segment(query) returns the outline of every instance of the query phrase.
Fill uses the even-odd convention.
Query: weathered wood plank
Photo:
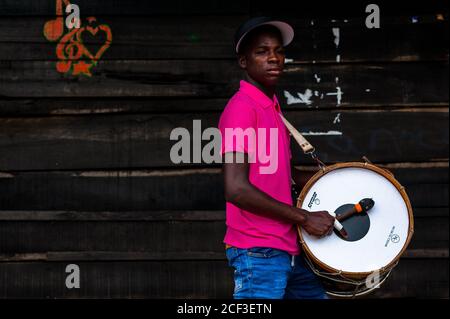
[[[0,61],[0,96],[7,97],[163,97],[199,97],[226,98],[235,93],[242,73],[235,61],[223,60],[163,60],[127,61],[100,61],[92,77],[75,78],[58,73],[55,68],[55,62],[43,61]],[[284,76],[279,83],[279,96],[281,101],[293,108],[312,108],[324,106],[375,105],[427,104],[448,102],[448,63],[394,63],[392,64],[347,64],[287,65]],[[310,97],[299,100],[298,92]],[[322,79],[317,84],[316,77]]]
[[[78,0],[77,4],[83,9],[83,15],[128,15],[137,16],[144,15],[148,16],[169,15],[198,15],[221,14],[227,15],[231,14],[272,15],[279,15],[295,17],[317,17],[357,17],[366,16],[365,9],[367,4],[360,1],[347,1],[345,5],[328,1],[300,2],[286,2],[280,3],[275,6],[269,0],[241,0],[230,1],[226,4],[218,0],[211,1],[199,0],[192,1],[188,4],[181,0],[167,1],[149,1],[133,0],[123,2],[117,1],[112,4],[110,0],[91,1],[87,0]],[[429,0],[426,6],[420,1],[408,1],[404,6],[392,1],[380,0],[376,3],[382,8],[384,15],[382,15],[383,22],[393,16],[419,14],[447,13],[448,9],[444,2],[437,0]],[[0,11],[3,16],[15,16],[42,15],[55,16],[55,1],[35,1],[22,3],[12,0],[3,0],[0,6]],[[405,17],[405,21],[410,21],[409,17]],[[423,22],[419,19],[418,23]]]
[[[125,221],[115,222],[107,221],[97,222],[65,221],[35,222],[23,221],[19,222],[9,221],[1,221],[0,226],[0,251],[4,253],[25,253],[77,251],[128,251],[162,253],[171,252],[206,251],[218,252],[223,251],[224,247],[222,242],[225,234],[225,221],[193,221],[131,222]],[[415,217],[415,232],[409,248],[414,249],[431,249],[448,247],[449,242],[448,235],[449,217]]]
[[[296,38],[286,49],[287,57],[292,59],[294,63],[334,63],[382,61],[402,61],[406,62],[431,60],[442,61],[448,58],[448,45],[445,39],[448,35],[447,22],[432,24],[384,24],[383,28],[377,29],[366,29],[365,20],[361,19],[359,24],[355,21],[350,21],[326,27],[316,28],[316,21],[311,21],[315,25],[306,27],[294,20],[293,25],[296,32]],[[332,27],[339,32],[339,42],[336,46],[336,38],[332,31]],[[426,46],[434,47],[432,50]]]
[[[225,225],[224,221],[200,222],[125,222],[0,222],[0,251],[4,253],[26,253],[60,251],[122,251],[155,252],[208,251],[223,251],[224,247],[222,241],[225,234]]]
[[[0,210],[0,221],[144,221],[148,222],[161,221],[225,221],[225,211],[219,210],[177,211],[138,211],[102,212],[60,211],[8,211]],[[447,216],[448,212],[440,211],[441,216]]]
[[[70,211],[22,211],[18,210],[10,211],[0,210],[0,221],[73,221],[140,221],[144,222],[165,221],[225,221],[225,211],[219,210],[180,211],[136,211],[104,212]],[[449,217],[449,207],[434,207],[430,208],[414,208],[414,217],[425,217],[429,218],[438,217]]]
[[[409,259],[420,258],[427,258],[434,259],[445,258],[449,258],[449,253],[448,249],[444,248],[442,249],[407,249],[401,258],[404,259],[411,258]]]
[[[227,265],[225,261],[193,261],[171,262],[77,262],[81,274],[80,289],[66,289],[64,284],[67,274],[64,269],[70,262],[26,262],[0,263],[0,284],[3,288],[0,297],[5,298],[181,298],[231,298],[233,289],[232,270]],[[448,259],[405,259],[400,262],[384,285],[371,296],[381,298],[397,297],[424,298],[448,298]]]
[[[415,218],[416,217],[426,217],[430,218],[435,217],[450,217],[450,212],[448,207],[443,207],[427,208],[415,207],[413,210]]]
[[[174,113],[221,112],[229,100],[225,98],[150,98],[59,98],[4,98],[0,98],[0,116],[5,117],[35,116],[44,115],[81,115],[86,116],[102,114],[127,113],[165,113],[169,112]],[[434,102],[432,103],[421,103],[419,104],[409,103],[398,104],[394,107],[408,109],[448,107],[448,102]],[[344,110],[355,109],[374,108],[369,102],[365,104],[351,104],[338,108]],[[336,105],[320,105],[320,109],[329,109],[336,110]],[[392,105],[378,105],[377,109],[381,110],[386,109],[392,109]]]
[[[215,112],[222,111],[228,100],[224,98],[125,98],[56,98],[4,99],[0,98],[0,116],[11,116],[60,115],[89,115],[115,113],[166,113],[169,111],[173,113]]]
[[[412,163],[401,163],[379,164],[375,164],[381,167],[386,168],[394,172],[397,179],[401,181],[403,180],[408,181],[408,185],[414,184],[431,183],[429,184],[438,183],[449,183],[449,177],[447,173],[446,173],[449,165],[448,160],[444,162],[434,162]],[[408,174],[412,168],[414,170],[414,174]]]
[[[220,113],[208,113],[182,114],[73,116],[24,118],[0,118],[0,170],[6,171],[33,170],[128,168],[206,165],[202,163],[193,163],[193,155],[191,150],[191,163],[174,164],[170,157],[171,148],[178,142],[170,140],[170,134],[175,128],[182,127],[188,129],[193,135],[193,120],[201,120],[201,129],[217,127]],[[326,162],[333,162],[358,160],[365,155],[375,162],[398,162],[439,160],[448,159],[448,108],[382,111],[375,110],[365,111],[339,111],[287,112],[286,116],[315,146],[322,160]],[[301,154],[299,148],[292,139],[292,151],[296,163],[313,163],[310,159]],[[206,140],[201,143],[205,146],[210,140]]]
[[[449,224],[449,217],[415,217],[414,222],[414,234],[410,244],[409,248],[413,249],[417,249],[448,248],[449,244],[449,238],[448,234]]]
[[[219,251],[195,251],[153,252],[149,251],[144,252],[128,251],[66,251],[62,252],[58,251],[52,251],[40,253],[10,253],[0,254],[0,262],[31,262],[42,261],[51,262],[74,261],[181,261],[185,260],[190,261],[202,261],[227,260],[223,248]],[[413,251],[410,255],[417,255],[434,258],[438,255],[442,258],[442,250]]]
[[[163,1],[153,1],[129,0],[125,2],[120,1],[100,0],[96,1],[84,0],[77,0],[77,4],[80,8],[83,16],[100,15],[127,15],[136,16],[145,15],[149,16],[170,15],[182,15],[238,14],[247,13],[249,2],[248,0],[239,1],[231,1],[226,4],[219,0],[203,1],[205,0],[196,0],[189,3],[181,0]],[[0,9],[1,15],[8,16],[25,16],[29,15],[36,16],[55,16],[56,8],[54,0],[46,1],[34,1],[21,3],[11,0],[5,0],[0,3]]]
[[[70,262],[63,262],[41,263],[37,262],[13,263],[0,263],[0,271],[2,275],[0,279],[0,285],[2,288],[0,298],[123,298],[224,298],[232,294],[232,281],[230,277],[232,272],[223,261],[190,261],[176,262],[170,261],[160,262],[100,262],[76,263],[80,268],[80,289],[67,289],[65,285],[66,274],[65,269]]]
[[[448,21],[436,21],[430,24],[412,24],[408,22],[403,24],[385,24],[379,29],[365,29],[363,18],[357,24],[351,20],[341,25],[329,23],[325,26],[320,20],[291,19],[289,22],[293,25],[296,34],[294,42],[287,48],[287,58],[297,63],[336,63],[336,57],[339,53],[341,62],[412,61],[448,60]],[[213,16],[201,19],[197,16],[175,17],[99,17],[99,23],[110,25],[113,31],[113,42],[111,48],[102,56],[102,60],[171,59],[234,59],[235,55],[231,44],[235,30],[246,18],[241,16]],[[56,44],[48,42],[43,35],[42,28],[49,17],[35,17],[16,19],[18,18],[0,18],[0,60],[56,60],[55,50]],[[104,43],[105,37],[99,33],[96,37],[85,37],[83,43],[94,52]],[[331,29],[339,28],[340,40],[337,48],[335,44],[335,38]]]
[[[5,174],[0,180],[0,208],[5,209],[70,210],[79,210],[83,207],[90,211],[167,210],[225,209],[225,204],[223,194],[223,188],[219,169],[205,170],[183,171],[172,172],[168,171],[112,172],[70,172]]]
[[[7,173],[0,174],[0,206],[2,210],[41,210],[106,211],[144,211],[175,210],[183,211],[188,210],[223,210],[225,206],[221,169],[200,169],[202,170],[132,171],[62,172],[37,172]],[[448,163],[446,167],[410,168],[391,168],[398,180],[405,186],[414,208],[448,207]],[[426,175],[427,179],[421,183],[417,183],[416,174]]]
[[[215,252],[196,251],[184,252],[166,252],[162,253],[158,252],[137,252],[93,251],[69,252],[26,253],[24,254],[17,253],[5,254],[0,254],[0,262],[36,262],[41,261],[52,262],[75,261],[182,261],[186,260],[191,261],[224,261],[226,258],[223,250]],[[402,256],[400,260],[409,259],[448,259],[450,253],[445,249],[407,249]]]

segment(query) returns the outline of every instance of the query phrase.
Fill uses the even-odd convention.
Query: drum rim
[[[303,188],[297,200],[296,207],[300,208],[308,192],[317,180],[332,171],[345,168],[359,168],[368,169],[380,174],[387,179],[394,185],[401,195],[407,206],[409,221],[409,226],[407,239],[402,249],[390,263],[384,267],[370,272],[350,272],[336,269],[319,260],[311,251],[304,240],[301,230],[301,226],[297,225],[297,230],[302,248],[313,262],[329,272],[337,273],[350,278],[364,278],[376,271],[380,271],[382,274],[390,270],[396,266],[400,258],[407,248],[412,238],[414,231],[414,220],[412,207],[408,196],[403,186],[397,181],[392,173],[382,168],[370,163],[354,162],[347,162],[343,163],[339,163],[328,166],[326,166],[310,178]]]

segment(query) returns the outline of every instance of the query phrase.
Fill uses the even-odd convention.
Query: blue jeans
[[[232,247],[225,250],[230,266],[234,268],[234,279],[235,287],[233,295],[235,299],[242,299],[246,298],[259,299],[265,298],[272,299],[327,299],[327,296],[319,280],[306,263],[302,255],[293,257],[286,252],[278,249],[257,247],[246,249],[241,249]]]

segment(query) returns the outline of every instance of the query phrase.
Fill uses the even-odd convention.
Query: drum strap
[[[279,113],[280,116],[285,125],[288,129],[290,133],[294,138],[302,149],[305,154],[309,154],[314,152],[315,149],[304,137],[290,122],[285,119],[281,113]]]
[[[318,157],[315,152],[315,148],[311,145],[297,129],[285,119],[281,113],[279,113],[280,116],[286,127],[302,149],[305,155],[310,155],[312,159],[316,162],[320,169],[324,170],[326,166],[325,165]]]

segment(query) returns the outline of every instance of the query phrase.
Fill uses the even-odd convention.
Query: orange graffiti
[[[65,6],[70,5],[69,0],[56,0],[56,14],[57,18],[46,22],[44,26],[43,32],[46,39],[52,42],[59,40],[56,49],[56,55],[59,60],[56,64],[57,71],[61,73],[68,73],[72,72],[73,76],[79,75],[92,76],[91,68],[96,65],[106,50],[110,47],[112,40],[112,33],[110,27],[105,24],[98,25],[95,17],[90,17],[86,18],[87,24],[78,28],[73,29],[64,34],[63,2]],[[107,37],[96,52],[91,52],[85,45],[83,41],[83,34],[88,34],[95,38],[101,32]]]
[[[73,65],[73,75],[84,74],[90,76],[91,76],[90,69],[91,68],[93,64],[85,63],[84,61],[80,61]]]

